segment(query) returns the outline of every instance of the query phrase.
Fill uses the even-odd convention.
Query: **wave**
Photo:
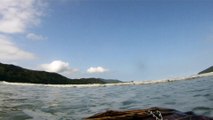
[[[152,84],[159,83],[172,82],[184,80],[191,80],[205,77],[212,76],[213,76],[213,72],[209,73],[197,75],[194,75],[185,77],[181,77],[166,79],[159,80],[155,80],[141,81],[132,81],[132,83],[136,84],[134,85],[147,84]]]
[[[22,83],[8,82],[4,81],[0,82],[2,84],[11,85],[28,86],[36,86],[53,87],[71,87],[76,88],[93,87],[102,87],[119,86],[123,86],[138,85],[155,84],[159,83],[163,83],[179,81],[184,80],[191,80],[203,77],[213,76],[213,72],[204,74],[190,76],[188,77],[183,77],[167,79],[157,80],[138,81],[134,81],[118,83],[99,84],[79,84],[81,85],[77,84],[62,84],[58,85],[48,84],[40,84],[26,83]]]

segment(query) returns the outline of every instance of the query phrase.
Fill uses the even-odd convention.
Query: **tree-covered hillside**
[[[70,79],[61,75],[56,73],[52,73],[43,71],[39,71],[31,70],[23,68],[13,65],[4,64],[0,63],[0,81],[14,82],[29,83],[49,84],[88,84],[99,83],[101,84],[108,83],[108,82],[102,79],[96,78],[90,78],[74,79]]]
[[[198,73],[198,74],[202,74],[206,73],[213,72],[213,66],[212,66],[208,68]]]

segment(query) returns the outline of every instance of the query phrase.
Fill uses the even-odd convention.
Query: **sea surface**
[[[161,83],[157,83],[141,85],[112,86],[89,86],[83,87],[65,86],[61,85],[57,86],[37,85],[29,84],[23,84],[0,82],[0,120],[80,120],[91,115],[108,110],[125,110],[142,109],[156,106],[176,109],[184,112],[188,111],[192,111],[197,114],[202,115],[213,117],[213,76],[198,78],[191,80],[181,80],[173,82]]]

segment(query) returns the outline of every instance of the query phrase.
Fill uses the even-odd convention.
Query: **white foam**
[[[24,113],[33,118],[30,120],[55,120],[59,119],[57,116],[50,113],[44,112],[40,110],[32,110],[27,109],[23,110]]]
[[[148,84],[163,83],[168,82],[172,82],[184,80],[192,80],[198,78],[210,76],[213,76],[213,72],[209,73],[203,74],[188,76],[186,77],[181,77],[166,79],[159,80],[155,80],[141,81],[134,81],[130,83],[132,83],[136,85]]]
[[[24,83],[10,82],[3,81],[1,82],[2,84],[13,85],[26,86],[42,86],[42,84],[38,84],[28,83]]]

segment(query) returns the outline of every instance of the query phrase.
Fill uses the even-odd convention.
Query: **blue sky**
[[[4,63],[10,63],[37,70],[42,70],[59,73],[71,78],[92,77],[97,77],[114,79],[118,79],[126,81],[131,80],[145,80],[160,79],[193,75],[202,70],[212,65],[213,57],[212,53],[213,51],[213,1],[209,0],[122,0],[31,0],[3,1],[0,2],[0,34],[0,60]]]

